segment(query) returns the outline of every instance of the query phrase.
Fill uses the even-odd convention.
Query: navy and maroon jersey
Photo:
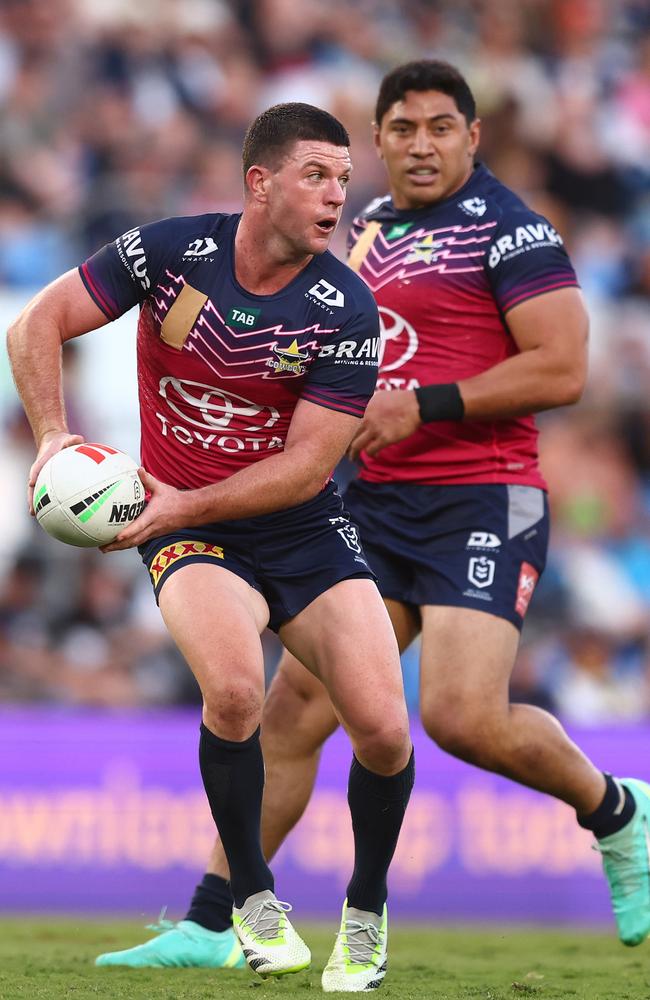
[[[389,197],[374,202],[354,221],[349,240],[352,263],[374,294],[382,321],[382,353],[377,389],[414,389],[420,385],[455,382],[481,373],[519,351],[507,327],[507,311],[527,299],[560,288],[577,285],[577,279],[558,233],[544,218],[534,212],[480,164],[464,186],[452,196],[423,210],[395,210]],[[545,487],[538,465],[537,433],[533,416],[486,422],[433,422],[421,426],[411,437],[382,449],[374,458],[364,454],[361,478],[375,482],[408,481],[426,484],[505,483]]]
[[[236,281],[233,254],[238,215],[213,214],[169,219],[133,229],[100,250],[79,268],[87,292],[110,320],[115,319],[136,304],[141,306],[138,327],[138,382],[142,431],[141,454],[143,466],[160,480],[178,488],[197,488],[223,479],[245,466],[282,450],[298,399],[361,417],[375,388],[380,342],[377,306],[363,281],[328,251],[316,257],[285,287],[273,295],[257,296],[247,291]]]

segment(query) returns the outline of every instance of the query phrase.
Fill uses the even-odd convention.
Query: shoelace
[[[167,911],[167,907],[165,904],[161,909],[157,922],[147,925],[146,928],[160,934],[178,927],[177,923],[170,920],[165,919],[165,915]]]
[[[632,895],[642,887],[642,875],[638,867],[628,853],[612,845],[602,845],[597,843],[592,845],[592,849],[596,851],[613,862],[616,867],[613,873],[615,877],[611,880],[616,883],[616,888],[621,890],[624,895]]]
[[[248,924],[253,933],[264,939],[278,936],[281,915],[292,910],[291,904],[275,899],[267,899],[254,904],[242,917],[243,922]]]
[[[344,928],[338,932],[338,936],[344,938],[344,943],[347,947],[349,955],[351,961],[358,964],[367,964],[372,961],[375,948],[381,941],[384,932],[371,923],[364,923],[354,920],[346,920]],[[361,934],[367,935],[368,940],[351,940],[351,937],[355,937]]]

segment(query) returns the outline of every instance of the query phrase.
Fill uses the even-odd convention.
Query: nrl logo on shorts
[[[348,522],[346,518],[341,517],[329,518],[330,524],[335,525],[342,522],[342,526],[335,528],[348,548],[360,555],[362,551],[358,534],[357,528]]]
[[[493,583],[495,575],[495,561],[484,556],[470,558],[468,569],[468,580],[475,586],[480,589],[489,587]]]
[[[277,372],[285,372],[292,375],[302,375],[305,371],[305,363],[310,357],[309,351],[301,350],[297,343],[297,339],[294,339],[287,349],[275,343],[272,349],[277,358],[269,358],[266,365]]]

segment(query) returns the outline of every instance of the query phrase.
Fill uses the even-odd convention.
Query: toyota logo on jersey
[[[170,409],[185,421],[203,429],[216,430],[228,428],[234,420],[240,430],[257,431],[272,427],[280,418],[280,412],[273,406],[255,403],[242,397],[207,384],[167,376],[160,380],[159,389],[160,395],[165,398]]]
[[[379,370],[381,374],[400,368],[414,356],[418,348],[418,339],[417,334],[413,326],[397,313],[384,306],[379,306],[379,311],[381,323],[381,343],[379,365]]]

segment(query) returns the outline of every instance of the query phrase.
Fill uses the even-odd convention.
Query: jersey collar
[[[474,166],[473,172],[463,186],[448,197],[418,209],[395,209],[390,195],[385,197],[365,215],[366,221],[391,222],[415,221],[431,214],[431,212],[447,206],[455,202],[464,200],[473,194],[474,190],[493,175],[484,164],[477,162]]]

